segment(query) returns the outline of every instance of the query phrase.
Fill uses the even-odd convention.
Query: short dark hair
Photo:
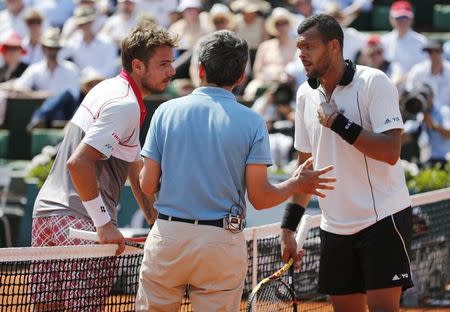
[[[338,40],[343,49],[343,42],[344,36],[343,31],[341,27],[337,21],[332,17],[328,15],[324,14],[317,14],[319,15],[314,15],[307,18],[298,26],[297,32],[299,35],[305,32],[311,28],[316,27],[323,39],[324,43],[326,43],[334,39]]]
[[[154,53],[156,48],[161,47],[167,47],[174,48],[177,44],[178,38],[163,28],[149,23],[145,23],[142,25],[138,26],[127,36],[123,40],[121,46],[121,55],[122,65],[125,70],[131,73],[132,69],[132,63],[133,59],[138,59],[145,63]]]
[[[245,69],[248,58],[248,45],[246,41],[240,38],[233,32],[226,30],[220,30],[209,35],[200,43],[199,58],[199,62],[204,66],[206,73],[206,79],[208,83],[213,83],[221,87],[226,86],[232,86],[239,80]]]

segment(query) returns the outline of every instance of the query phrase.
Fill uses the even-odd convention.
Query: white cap
[[[179,12],[182,12],[187,9],[190,8],[195,8],[200,10],[202,7],[201,2],[198,0],[181,0],[177,8],[178,13]]]

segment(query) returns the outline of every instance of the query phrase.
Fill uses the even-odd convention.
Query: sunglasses
[[[290,21],[284,20],[280,20],[282,21],[278,21],[275,23],[275,27],[279,27],[284,26],[290,23],[288,22]]]
[[[375,50],[370,53],[369,54],[370,57],[378,56],[382,54],[383,52],[380,48],[379,50]]]
[[[396,17],[395,20],[401,22],[405,22],[410,20],[410,18],[406,16],[398,16],[400,17]]]
[[[28,20],[26,21],[27,25],[38,25],[42,24],[42,21],[37,19],[32,20],[34,19],[30,20]]]
[[[17,51],[21,51],[22,49],[21,47],[15,46],[8,46],[6,45],[2,48],[6,51],[10,51],[12,52]]]
[[[213,23],[216,24],[227,24],[228,22],[228,20],[224,18],[217,18],[213,20]]]
[[[436,54],[441,54],[443,51],[440,49],[426,49],[425,51],[429,54],[438,53]]]

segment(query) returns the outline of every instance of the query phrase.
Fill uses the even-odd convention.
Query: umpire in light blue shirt
[[[190,284],[190,298],[195,311],[238,311],[247,268],[247,253],[245,239],[242,231],[245,224],[246,203],[244,195],[247,189],[250,201],[256,209],[265,209],[281,203],[293,194],[308,193],[325,196],[320,189],[332,189],[333,178],[321,177],[333,167],[315,171],[311,169],[311,160],[298,168],[291,178],[281,184],[273,185],[268,181],[267,168],[271,163],[268,134],[264,120],[251,110],[237,102],[231,90],[242,81],[248,57],[248,44],[230,31],[218,31],[207,36],[200,45],[199,62],[199,76],[202,86],[189,95],[163,103],[154,114],[142,152],[145,163],[140,175],[142,190],[149,195],[160,191],[155,206],[159,214],[146,242],[144,259],[141,268],[136,311],[178,311],[186,285]]]

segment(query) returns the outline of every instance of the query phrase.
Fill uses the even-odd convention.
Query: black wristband
[[[362,131],[362,127],[361,126],[346,118],[343,114],[339,113],[331,126],[331,130],[335,132],[339,135],[346,141],[350,144],[354,143],[361,132]]]
[[[295,203],[288,203],[286,206],[283,217],[281,223],[281,228],[286,228],[291,230],[295,232],[302,216],[304,215],[305,209],[304,207]]]

